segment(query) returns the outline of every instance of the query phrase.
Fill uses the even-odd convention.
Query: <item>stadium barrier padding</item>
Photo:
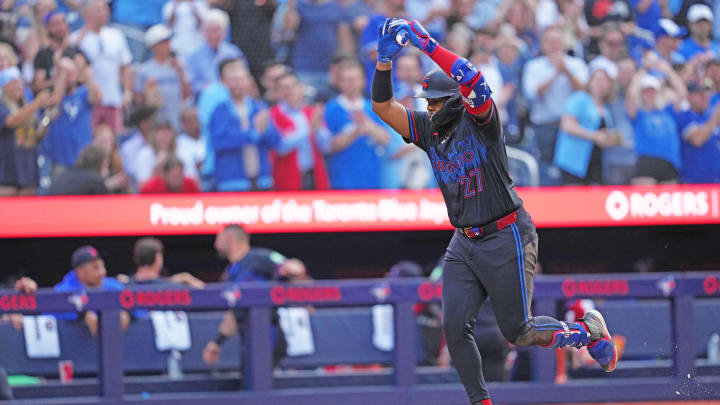
[[[466,404],[464,390],[451,379],[443,383],[428,378],[415,367],[417,356],[417,333],[412,306],[416,303],[440,298],[440,285],[419,280],[365,280],[317,282],[300,285],[287,285],[256,283],[240,285],[212,285],[203,290],[142,290],[119,292],[56,293],[43,290],[31,297],[9,291],[0,294],[0,312],[36,313],[92,310],[100,312],[101,333],[96,345],[83,345],[86,353],[96,352],[98,376],[97,383],[79,377],[72,385],[57,385],[56,395],[90,395],[83,398],[47,398],[42,402],[50,405],[63,403],[104,404],[155,403],[179,405],[213,401],[214,405],[233,404],[281,404],[292,398],[294,404],[443,404]],[[554,384],[554,354],[547,350],[534,350],[535,382],[490,384],[495,400],[504,403],[527,403],[720,398],[720,377],[716,375],[697,376],[696,357],[704,355],[707,338],[718,326],[719,300],[709,298],[720,298],[720,273],[666,274],[582,276],[542,276],[535,283],[535,313],[555,313],[559,301],[582,297],[593,298],[606,314],[614,331],[628,335],[627,359],[651,356],[670,358],[670,377],[576,380],[560,386]],[[271,356],[269,315],[273,306],[311,305],[317,307],[368,306],[387,302],[395,306],[396,350],[376,358],[369,355],[363,359],[393,363],[392,373],[373,376],[365,386],[339,386],[306,389],[288,388],[287,380],[301,381],[309,376],[288,376],[281,382],[274,378],[270,361]],[[124,377],[123,372],[140,373],[165,369],[165,358],[151,343],[135,344],[151,335],[150,324],[139,323],[124,336],[119,327],[119,311],[137,309],[220,310],[248,307],[249,329],[242,353],[239,340],[225,343],[220,370],[238,367],[230,358],[242,357],[238,377],[189,375],[179,382],[156,376]],[[205,342],[215,333],[218,314],[196,313],[191,316],[193,349],[182,358],[187,372],[204,370],[199,354]],[[21,370],[25,347],[18,332],[1,330],[0,360],[11,370]],[[63,342],[87,342],[90,336],[81,328],[62,328],[61,340],[62,350],[71,350]],[[334,344],[331,337],[317,329],[315,335],[318,354],[333,360],[343,358],[329,352],[324,354],[321,347]],[[93,356],[80,356],[75,364],[76,374],[92,373]],[[369,314],[368,310],[333,309],[326,313],[362,314]],[[57,366],[56,360],[49,360],[47,364],[38,365],[38,370],[52,373]],[[208,388],[226,390],[221,392],[202,392]],[[134,394],[142,391],[153,392],[152,396]],[[649,330],[643,334],[637,330],[643,326]],[[356,353],[345,353],[351,361]],[[352,347],[361,353],[363,347]]]

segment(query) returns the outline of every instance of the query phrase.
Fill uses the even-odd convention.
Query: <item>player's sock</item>
[[[552,341],[547,345],[543,346],[550,348],[560,348],[568,346],[579,348],[583,346],[587,346],[590,342],[590,334],[586,326],[582,322],[576,323],[572,323],[560,322],[563,328],[554,332]]]

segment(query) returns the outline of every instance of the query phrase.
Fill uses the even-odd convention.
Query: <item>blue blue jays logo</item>
[[[480,167],[482,163],[487,161],[486,153],[486,149],[473,135],[469,137],[451,142],[450,149],[447,153],[447,160],[438,153],[435,146],[429,148],[429,153],[433,169],[438,181],[444,183],[456,183],[460,177],[465,176],[471,171]]]
[[[429,76],[423,79],[423,81],[422,86],[423,90],[427,90],[429,86],[430,80]]]

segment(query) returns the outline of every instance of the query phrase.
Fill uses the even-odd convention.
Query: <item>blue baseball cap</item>
[[[673,38],[681,38],[688,34],[685,28],[678,25],[672,20],[665,18],[659,20],[654,32],[655,38],[657,39],[662,36],[667,36]]]
[[[81,266],[87,263],[97,260],[101,259],[98,251],[93,246],[88,245],[77,248],[74,252],[71,259],[71,266],[76,269]]]

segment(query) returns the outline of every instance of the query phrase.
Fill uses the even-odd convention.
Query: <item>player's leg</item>
[[[442,278],[443,328],[451,357],[470,400],[474,404],[482,404],[489,403],[489,394],[482,374],[481,359],[473,334],[473,328],[480,306],[487,296],[486,292],[462,256],[462,246],[456,235],[450,247],[446,255]]]
[[[554,348],[572,346],[577,348],[587,346],[590,353],[603,367],[606,371],[612,371],[617,360],[616,353],[603,319],[599,312],[589,313],[586,322],[563,322],[548,316],[532,316],[530,309],[534,271],[537,260],[537,235],[526,213],[520,213],[518,222],[492,235],[491,239],[477,245],[473,257],[478,269],[478,275],[490,296],[500,329],[508,340],[518,346],[538,345]]]

